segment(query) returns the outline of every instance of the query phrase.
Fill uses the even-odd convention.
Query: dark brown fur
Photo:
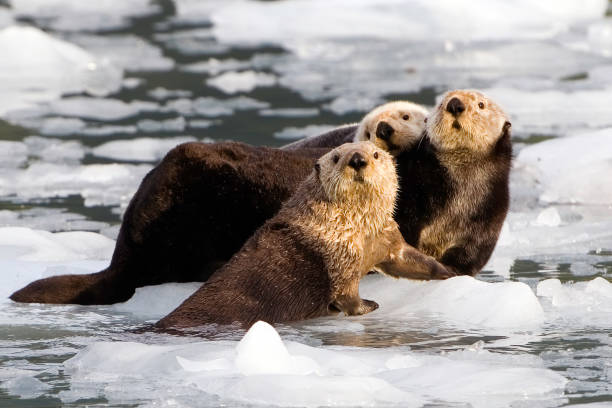
[[[249,146],[238,143],[203,144],[189,143],[173,149],[157,167],[146,176],[126,212],[110,266],[98,274],[52,277],[34,282],[13,294],[10,299],[22,302],[98,304],[109,304],[129,299],[136,287],[175,281],[207,280],[215,269],[229,259],[258,227],[274,215],[312,168],[315,158],[323,154],[327,149],[310,149],[291,151]],[[425,136],[421,143],[397,157],[400,192],[395,218],[407,243],[428,253],[420,241],[423,229],[445,215],[448,203],[462,186],[453,181],[435,149]],[[476,275],[491,256],[508,209],[508,182],[512,151],[509,130],[505,129],[492,153],[485,160],[496,169],[490,172],[488,182],[489,188],[477,208],[471,208],[465,221],[469,228],[452,232],[463,237],[461,245],[446,248],[437,259],[459,274]]]

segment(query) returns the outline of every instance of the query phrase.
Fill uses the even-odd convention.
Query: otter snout
[[[367,162],[365,158],[358,152],[357,152],[353,154],[348,163],[348,165],[357,171],[366,166]]]
[[[377,126],[376,131],[376,136],[381,139],[385,141],[389,141],[392,136],[394,132],[394,128],[386,122],[385,121],[381,121]]]
[[[457,97],[453,97],[448,103],[446,109],[446,110],[454,116],[458,116],[465,110],[465,106],[462,101],[458,98]]]

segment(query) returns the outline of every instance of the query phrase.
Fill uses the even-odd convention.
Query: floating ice
[[[153,320],[159,320],[177,307],[188,297],[203,285],[199,282],[185,284],[170,283],[159,285],[137,288],[135,293],[128,301],[110,306],[110,309],[116,312],[129,313],[142,319]]]
[[[150,133],[171,132],[176,133],[184,131],[186,126],[186,120],[181,116],[176,118],[157,121],[156,120],[146,119],[138,121],[137,125],[139,130],[143,132]]]
[[[514,329],[522,327],[536,327],[544,321],[544,313],[533,291],[524,283],[507,281],[495,283],[488,283],[466,276],[457,277],[442,281],[421,282],[377,276],[368,276],[362,280],[360,288],[361,297],[378,301],[381,308],[369,315],[395,319],[411,318],[416,315],[426,315],[455,326],[476,328],[481,327],[496,329]]]
[[[160,160],[171,149],[178,144],[196,140],[192,137],[187,136],[181,137],[163,139],[159,138],[142,138],[127,140],[121,140],[108,142],[92,149],[92,153],[96,156],[110,158],[118,160],[135,161],[151,162]]]
[[[313,347],[294,342],[283,342],[271,326],[261,322],[253,326],[240,342],[214,341],[167,346],[151,345],[128,342],[101,342],[90,345],[64,364],[66,371],[71,377],[71,390],[59,394],[65,403],[92,392],[99,393],[111,403],[127,400],[121,384],[131,383],[129,399],[162,403],[170,398],[187,403],[196,393],[199,405],[207,405],[213,402],[231,404],[241,402],[258,405],[300,406],[368,406],[381,404],[399,406],[421,406],[425,403],[461,403],[479,407],[502,407],[523,399],[537,400],[560,396],[567,381],[559,374],[543,368],[540,358],[496,354],[480,349],[456,352],[441,356],[410,352],[403,348],[361,349],[338,346],[333,348]],[[134,381],[148,385],[141,388]]]
[[[217,54],[226,52],[231,48],[227,45],[218,43],[213,36],[212,32],[208,29],[197,28],[177,31],[173,31],[168,33],[159,33],[154,35],[155,40],[159,41],[164,43],[166,47],[176,51],[187,56],[193,56]]]
[[[0,387],[4,388],[9,395],[18,396],[22,398],[35,398],[40,396],[52,387],[34,377],[37,372],[33,372],[29,375],[18,375],[1,383]]]
[[[130,18],[144,16],[156,13],[160,10],[160,6],[147,0],[132,0],[128,1],[102,0],[93,2],[76,0],[9,0],[16,16],[35,19],[38,23],[57,30],[70,31],[92,31],[117,29],[126,26]]]
[[[12,259],[14,260],[35,261],[56,262],[70,260],[93,259],[109,259],[114,247],[114,241],[102,235],[90,232],[78,231],[53,233],[45,231],[19,227],[1,227],[0,232],[0,248],[2,248],[2,260]]]
[[[310,136],[317,135],[324,133],[338,127],[333,125],[310,125],[301,128],[295,127],[289,127],[285,128],[280,131],[275,133],[273,137],[280,139],[286,139],[290,140],[299,139]]]
[[[554,134],[559,133],[566,134],[579,129],[597,129],[612,125],[612,88],[608,82],[607,87],[603,88],[566,91],[555,89],[537,91],[506,88],[497,88],[487,89],[482,91],[488,96],[500,103],[510,115],[518,131],[524,133],[528,132],[535,133]]]
[[[0,48],[3,54],[0,64],[0,92],[3,96],[0,105],[0,115],[4,116],[9,111],[30,107],[37,103],[54,100],[64,93],[85,91],[98,95],[105,95],[118,89],[121,83],[122,73],[120,69],[107,62],[99,60],[79,47],[61,40],[56,39],[36,28],[23,26],[11,26],[0,30]]]
[[[549,279],[538,282],[537,295],[546,299],[550,302],[544,304],[550,321],[561,320],[572,325],[589,326],[602,326],[611,327],[610,315],[612,311],[612,284],[602,277],[597,277],[587,282],[571,283],[563,284],[557,279]]]
[[[82,120],[75,118],[51,117],[43,119],[39,129],[40,133],[46,135],[55,136],[70,135],[75,134],[85,129],[86,123]]]
[[[246,110],[263,109],[269,107],[269,103],[260,101],[244,96],[224,99],[223,100],[210,97],[202,97],[192,100],[184,98],[174,99],[167,102],[163,109],[164,111],[175,112],[187,116],[200,115],[208,117],[223,116],[231,115],[237,110]]]
[[[538,218],[534,221],[534,225],[539,226],[544,226],[553,227],[561,225],[561,217],[558,211],[555,207],[549,207],[541,212],[537,217]]]
[[[49,108],[51,112],[58,115],[71,116],[75,116],[81,118],[92,119],[105,121],[122,119],[134,116],[143,111],[153,111],[157,110],[157,104],[149,102],[135,101],[127,103],[117,99],[74,97],[72,98],[65,98],[51,103]]]
[[[251,61],[244,61],[233,59],[220,60],[216,58],[210,58],[204,61],[188,64],[181,66],[181,70],[194,73],[207,73],[211,75],[216,75],[225,71],[245,69],[251,67],[252,63]]]
[[[52,231],[57,230],[60,226],[62,231],[75,231],[79,230],[94,231],[101,231],[104,235],[109,236],[109,225],[105,222],[89,220],[83,215],[69,212],[64,209],[35,207],[16,211],[4,210],[0,210],[0,227],[11,226],[29,227],[40,230]]]
[[[252,71],[244,71],[242,72],[227,72],[219,76],[207,80],[206,83],[210,86],[217,88],[228,94],[232,94],[240,92],[249,92],[258,87],[268,87],[276,84],[276,78],[274,75]]]
[[[316,108],[279,108],[277,109],[264,109],[259,111],[259,115],[269,117],[267,116],[280,117],[311,117],[319,115],[319,110]]]
[[[528,146],[521,150],[517,159],[518,163],[529,168],[535,173],[541,189],[539,197],[540,201],[548,203],[612,204],[612,185],[608,182],[612,174],[612,127],[602,130],[569,137],[550,140]]]
[[[69,39],[100,59],[107,60],[128,72],[141,71],[166,71],[174,68],[174,60],[164,56],[160,48],[135,35],[105,35],[103,36],[79,34],[70,36]]]
[[[5,141],[0,141],[0,168],[14,168],[26,163],[28,150],[25,144],[21,142]]]
[[[0,196],[14,196],[20,199],[29,200],[37,198],[43,198],[64,197],[72,195],[80,195],[84,198],[86,206],[105,205],[117,205],[126,206],[145,174],[152,168],[148,165],[125,165],[117,164],[72,166],[65,164],[41,163],[34,163],[25,169],[11,169],[0,173]]]
[[[541,2],[536,5],[526,0],[509,4],[505,2],[480,0],[460,3],[445,1],[436,3],[419,0],[400,2],[393,0],[379,1],[375,3],[365,0],[346,0],[330,3],[323,0],[297,0],[290,2],[268,2],[236,1],[217,8],[211,14],[215,36],[222,42],[246,44],[278,43],[298,51],[301,44],[322,39],[341,39],[349,37],[394,39],[399,40],[423,40],[436,39],[443,40],[459,38],[463,41],[538,38],[548,37],[565,30],[572,24],[601,17],[607,9],[607,0],[592,0],[577,4],[571,0]],[[319,11],[323,8],[327,11],[323,14]]]
[[[7,9],[0,6],[0,29],[10,25],[13,24],[13,19],[11,14]]]
[[[187,98],[191,96],[192,92],[188,90],[172,90],[161,87],[158,87],[148,92],[152,97],[159,100],[163,100],[173,98]]]

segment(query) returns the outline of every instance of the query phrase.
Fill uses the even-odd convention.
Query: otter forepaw
[[[432,275],[431,279],[436,280],[444,280],[453,277],[457,276],[457,273],[441,264],[437,263],[436,264],[433,271],[432,270]]]
[[[357,315],[361,315],[369,313],[379,308],[379,304],[377,302],[370,300],[365,299],[361,299],[361,300],[360,304],[358,308],[358,312],[354,314]]]

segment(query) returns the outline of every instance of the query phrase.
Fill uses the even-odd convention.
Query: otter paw
[[[452,270],[438,263],[437,263],[432,272],[432,279],[437,280],[444,280],[453,277],[457,276],[457,274]]]
[[[369,313],[379,308],[379,306],[377,302],[369,300],[363,299],[362,298],[359,306],[356,311],[355,315],[361,315]]]

